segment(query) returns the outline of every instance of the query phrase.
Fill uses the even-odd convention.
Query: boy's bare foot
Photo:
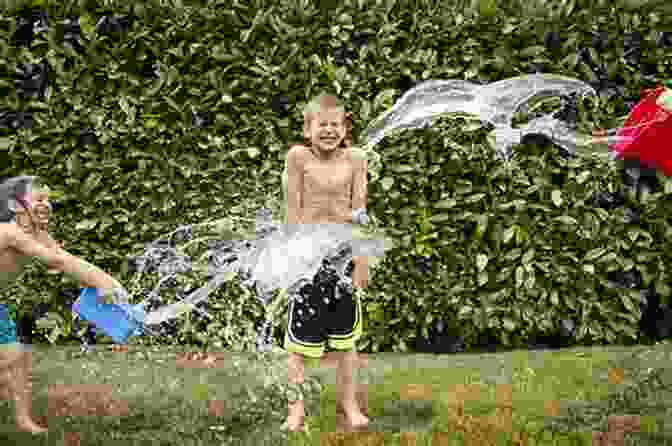
[[[47,432],[47,428],[40,426],[33,420],[29,418],[24,418],[17,420],[17,428],[21,431],[28,432],[34,434],[39,434]]]
[[[363,429],[367,427],[370,421],[358,408],[344,408],[344,413],[346,422],[348,423],[348,427],[355,430]]]

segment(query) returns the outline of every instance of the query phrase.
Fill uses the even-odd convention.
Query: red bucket
[[[660,87],[649,92],[633,109],[622,127],[617,133],[617,137],[624,138],[620,142],[613,144],[610,148],[616,155],[618,159],[637,159],[641,164],[660,169],[666,176],[672,176],[672,149],[669,142],[672,141],[672,114],[666,111],[656,104],[656,101],[666,88]]]

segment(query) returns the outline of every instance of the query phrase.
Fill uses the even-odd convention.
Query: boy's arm
[[[663,91],[663,92],[658,98],[656,102],[660,107],[669,112],[672,112],[672,89],[667,89]]]
[[[368,166],[366,158],[362,155],[353,157],[354,172],[353,176],[352,197],[352,209],[366,209],[367,205],[368,179],[367,180]],[[353,256],[354,267],[353,272],[353,285],[358,288],[365,288],[368,284],[368,258],[364,256]]]
[[[302,199],[301,195],[303,187],[303,172],[301,146],[293,146],[288,153],[286,162],[287,182],[287,225],[296,225],[300,224],[300,212],[302,205]]]
[[[32,237],[23,232],[20,228],[14,225],[7,225],[7,230],[5,234],[5,244],[25,256],[38,258],[43,261],[52,268],[62,271],[67,274],[73,276],[81,282],[89,286],[101,289],[106,291],[110,291],[115,288],[123,288],[118,281],[97,267],[75,256],[60,248],[56,249],[49,247],[43,245]]]
[[[357,155],[353,157],[353,179],[351,195],[352,205],[352,209],[366,209],[367,205],[367,201],[368,179],[367,180],[368,164],[366,158],[362,155]]]

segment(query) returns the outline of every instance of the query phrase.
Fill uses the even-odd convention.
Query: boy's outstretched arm
[[[25,256],[38,258],[46,263],[50,267],[62,271],[67,274],[74,277],[79,281],[85,285],[107,291],[117,288],[123,288],[121,284],[111,276],[99,268],[71,254],[59,247],[52,247],[45,246],[16,226],[14,225],[8,225],[5,235],[5,244]]]

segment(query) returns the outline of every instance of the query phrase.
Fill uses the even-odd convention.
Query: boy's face
[[[26,203],[29,207],[29,209],[25,209],[22,205],[17,204],[16,217],[17,224],[27,230],[27,229],[31,228],[33,223],[43,226],[47,225],[48,223],[51,210],[51,205],[49,201],[49,192],[45,189],[32,189],[28,195],[23,198],[28,201]]]
[[[337,110],[322,110],[317,113],[312,121],[311,128],[311,141],[313,146],[324,152],[331,152],[338,148],[346,135],[345,118],[345,114]]]

